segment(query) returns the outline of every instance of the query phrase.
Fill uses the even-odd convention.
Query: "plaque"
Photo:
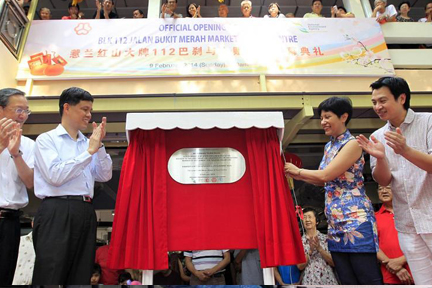
[[[182,148],[184,149],[177,150],[170,158],[168,162],[168,171],[171,177],[177,182],[183,184],[210,184],[233,183],[241,179],[246,170],[245,160],[243,156],[238,150],[231,148]]]

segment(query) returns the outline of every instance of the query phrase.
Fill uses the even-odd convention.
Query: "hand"
[[[104,5],[109,3],[107,2],[107,0],[105,3],[104,1],[103,9],[105,14],[109,14],[110,12],[108,9],[108,5]]]
[[[298,167],[291,163],[285,163],[285,169],[284,167],[285,173],[286,173],[290,175],[291,177],[291,175],[296,176],[300,174],[300,169]]]
[[[356,139],[360,147],[366,152],[372,156],[378,159],[382,159],[385,158],[385,149],[384,145],[373,136],[371,136],[371,141],[361,134],[362,135],[357,136]]]
[[[103,117],[101,123],[98,127],[94,121],[92,124],[93,128],[93,132],[91,136],[90,135],[89,147],[87,151],[92,155],[97,152],[102,144],[102,140],[103,140],[106,134],[105,125],[106,127],[106,117]]]
[[[398,259],[400,258],[392,258],[394,259],[389,259],[386,261],[381,262],[384,264],[386,264],[386,269],[393,274],[395,274],[403,268],[403,262]]]
[[[9,143],[8,148],[10,155],[14,156],[15,157],[19,155],[20,139],[21,141],[22,130],[19,123],[15,123],[13,130],[15,132],[11,135]]]
[[[385,19],[386,21],[386,16],[385,15],[381,15],[375,20],[380,23],[384,21]]]
[[[78,19],[78,15],[76,14],[72,14],[71,17],[71,19]]]
[[[199,277],[199,280],[204,282],[210,279],[209,278],[209,277],[205,275],[203,271],[197,271],[195,275],[198,279]]]
[[[217,271],[213,271],[212,269],[207,269],[203,271],[204,275],[205,275],[210,278],[210,277],[214,275]]]
[[[320,244],[319,240],[317,236],[312,237],[310,240],[310,242],[314,247],[316,251],[317,249],[318,253],[322,248]]]
[[[305,237],[307,238],[309,244],[310,250],[308,254],[311,255],[312,255],[312,253],[316,250],[317,250],[316,242],[314,241],[314,237],[310,238],[309,236]]]
[[[0,153],[9,146],[9,142],[12,135],[15,131],[14,127],[16,122],[11,119],[3,118],[1,119],[0,120]]]
[[[387,142],[386,144],[393,149],[396,154],[398,154],[402,155],[408,151],[409,150],[409,146],[407,146],[406,142],[406,138],[404,137],[400,128],[396,128],[396,132],[386,132],[384,135]]]
[[[194,18],[199,17],[197,18],[201,18],[200,11],[200,6],[198,6],[196,13],[195,12]]]
[[[98,1],[100,0],[96,0],[95,2],[97,9],[98,12],[101,10],[102,6],[100,2]]]
[[[412,277],[408,271],[404,268],[403,268],[399,270],[400,271],[396,273],[396,275],[402,283],[402,284],[409,285],[415,284]]]

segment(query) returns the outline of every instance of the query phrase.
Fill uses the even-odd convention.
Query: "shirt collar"
[[[392,214],[392,212],[386,209],[385,205],[383,203],[381,207],[377,212],[379,214],[383,214],[387,213]]]
[[[407,112],[406,116],[404,120],[400,125],[405,124],[409,125],[410,124],[414,121],[415,115],[414,111],[413,110],[409,108],[407,111]],[[388,125],[391,130],[395,130],[396,128],[389,122],[391,121],[387,121]]]
[[[351,134],[348,129],[346,130],[345,131],[345,132],[336,137],[331,136],[330,139],[332,142],[337,141],[341,141],[345,139],[348,139],[351,135]]]
[[[75,141],[68,133],[64,127],[60,124],[59,124],[56,129],[57,135],[59,136],[66,135],[71,139]],[[86,140],[85,139],[85,136],[83,135],[81,131],[78,131],[78,133],[77,142]]]

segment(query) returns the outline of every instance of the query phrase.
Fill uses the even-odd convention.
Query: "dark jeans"
[[[376,253],[353,253],[331,252],[331,255],[337,272],[342,285],[383,285],[382,275],[379,267]]]
[[[42,203],[34,220],[33,238],[36,256],[33,278],[33,285],[89,285],[92,274],[95,259],[96,237],[97,222],[93,204],[73,199],[49,198],[45,198]]]
[[[4,216],[0,216],[0,285],[12,285],[15,269],[17,261],[20,241],[20,230],[19,211],[7,210],[8,215]]]

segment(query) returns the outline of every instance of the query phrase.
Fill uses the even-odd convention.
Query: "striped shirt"
[[[224,253],[230,251],[228,250],[197,250],[193,251],[185,251],[183,256],[192,258],[192,264],[194,265],[195,269],[199,271],[203,270],[210,269],[217,265],[222,261],[224,257]],[[224,269],[219,271],[217,272],[221,272],[225,271]]]
[[[393,195],[393,203],[396,229],[400,232],[407,233],[432,233],[432,175],[416,166],[403,157],[395,153],[392,148],[385,144],[384,133],[388,131],[396,131],[389,121],[387,124],[372,134],[384,145],[387,159],[392,176],[391,186]],[[399,127],[406,139],[406,143],[410,147],[426,154],[432,154],[432,113],[416,113],[409,108],[404,121]],[[376,158],[371,156],[370,165],[373,174],[376,164]]]

